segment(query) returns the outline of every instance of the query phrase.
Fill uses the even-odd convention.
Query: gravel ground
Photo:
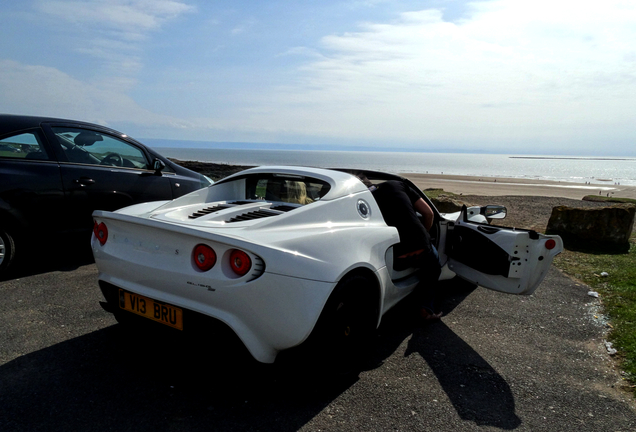
[[[446,282],[442,321],[424,326],[411,320],[403,303],[386,316],[359,375],[326,380],[313,368],[284,369],[250,363],[215,343],[214,334],[192,347],[159,334],[141,334],[117,325],[111,315],[101,310],[94,263],[26,275],[0,284],[0,321],[6,324],[0,335],[0,428],[1,432],[74,431],[278,431],[529,431],[626,432],[636,430],[636,411],[633,398],[621,389],[623,383],[603,345],[606,327],[598,312],[598,300],[586,296],[587,289],[553,269],[537,292],[531,297],[511,296]]]
[[[527,297],[505,295],[479,288],[473,289],[455,281],[445,282],[444,316],[440,322],[424,326],[407,318],[408,310],[401,304],[386,316],[360,373],[345,379],[320,379],[316,370],[300,367],[293,371],[254,364],[215,344],[214,335],[194,346],[179,343],[159,335],[151,336],[128,331],[100,308],[96,266],[80,254],[70,263],[62,247],[42,266],[0,283],[0,322],[5,324],[0,335],[0,431],[46,431],[362,431],[602,431],[625,432],[636,430],[636,409],[633,397],[624,390],[624,381],[603,344],[608,327],[599,310],[599,300],[587,296],[588,287],[570,279],[554,268],[534,295]],[[463,196],[475,204],[503,204],[510,212],[503,225],[544,231],[553,205],[596,206],[600,204],[559,198],[505,196],[501,197]]]

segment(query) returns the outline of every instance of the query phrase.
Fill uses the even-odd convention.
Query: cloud
[[[317,58],[315,57],[322,58],[322,54],[315,49],[301,46],[297,47],[293,47],[289,49],[284,52],[277,55],[277,57],[296,56],[303,56]]]
[[[101,75],[83,79],[78,56],[54,68],[7,61],[1,63],[0,89],[2,110],[77,117],[92,121],[138,121],[140,125],[174,127],[195,139],[279,142],[329,142],[434,146],[444,142],[511,148],[541,145],[623,145],[634,140],[632,112],[636,112],[636,3],[612,0],[606,2],[551,0],[522,1],[498,0],[469,2],[450,22],[442,9],[416,10],[354,25],[346,32],[334,33],[302,43],[302,36],[284,39],[290,44],[259,48],[278,39],[254,37],[269,25],[265,16],[247,17],[232,29],[208,17],[190,21],[194,29],[201,22],[225,33],[224,43],[206,42],[208,53],[197,52],[202,61],[193,67],[186,62],[154,70],[153,78],[141,76],[141,54],[152,36],[169,22],[197,10],[183,1],[38,1],[37,6],[66,37],[75,52],[112,67],[91,68]],[[154,110],[198,117],[183,121],[143,109],[142,103]],[[215,44],[233,47],[214,54],[212,63],[202,62]],[[125,93],[137,85],[137,80],[147,80],[135,90],[138,103]],[[377,1],[352,2],[353,7],[373,6]],[[373,8],[384,14],[389,7]],[[239,55],[243,49],[256,55]]]
[[[196,10],[194,7],[178,1],[168,0],[112,0],[105,2],[101,0],[78,1],[72,0],[41,0],[36,3],[37,10],[50,15],[60,20],[89,27],[100,27],[119,31],[121,35],[130,34],[137,34],[142,35],[146,32],[158,29],[165,20],[174,18],[182,14]]]
[[[27,65],[11,60],[0,60],[0,92],[3,96],[0,100],[0,112],[16,114],[62,117],[96,123],[108,126],[117,123],[129,123],[132,118],[137,125],[149,126],[187,127],[191,125],[183,121],[154,113],[141,107],[130,97],[109,87],[100,87],[82,82],[54,68],[34,65]]]
[[[495,0],[470,4],[467,15],[459,21],[445,22],[441,10],[433,9],[403,13],[394,22],[361,24],[356,31],[322,37],[318,58],[300,68],[293,84],[279,86],[272,94],[263,95],[263,104],[252,103],[245,117],[265,128],[328,136],[421,142],[444,139],[469,140],[479,135],[485,140],[505,141],[546,139],[559,140],[611,136],[615,127],[630,127],[636,106],[636,69],[634,64],[636,40],[636,4],[621,1],[592,2]]]
[[[242,34],[247,32],[254,27],[257,23],[257,22],[254,18],[250,18],[244,20],[238,25],[233,28],[230,32],[234,36]]]
[[[152,32],[159,30],[164,23],[181,15],[196,11],[195,7],[176,0],[112,0],[108,1],[94,0],[83,1],[73,0],[38,0],[35,4],[35,10],[54,19],[55,23],[63,23],[65,30],[69,28],[75,37],[76,51],[90,56],[106,63],[114,69],[127,73],[136,73],[140,68],[140,60],[134,53],[140,50],[140,44],[147,40]],[[129,64],[121,63],[124,58],[131,59]]]

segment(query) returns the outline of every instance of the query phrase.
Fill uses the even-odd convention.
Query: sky
[[[636,156],[636,1],[495,0],[471,1],[452,0],[402,1],[381,0],[317,1],[251,0],[0,0],[0,113],[50,116],[83,120],[109,126],[137,138],[207,141],[293,144],[310,146],[413,149],[423,151],[449,151],[568,155]]]

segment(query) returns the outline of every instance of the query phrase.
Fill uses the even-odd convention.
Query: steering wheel
[[[114,152],[110,152],[112,153],[109,153],[104,157],[100,163],[100,165],[123,166],[123,157],[119,154]]]

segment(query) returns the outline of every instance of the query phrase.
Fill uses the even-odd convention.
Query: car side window
[[[50,159],[41,142],[36,132],[26,132],[4,138],[0,140],[0,157],[7,158],[35,160],[50,160]]]
[[[84,164],[123,167],[141,169],[152,169],[150,164],[142,150],[131,144],[107,134],[95,131],[77,128],[63,127],[53,127],[52,129],[62,149],[70,162]]]

